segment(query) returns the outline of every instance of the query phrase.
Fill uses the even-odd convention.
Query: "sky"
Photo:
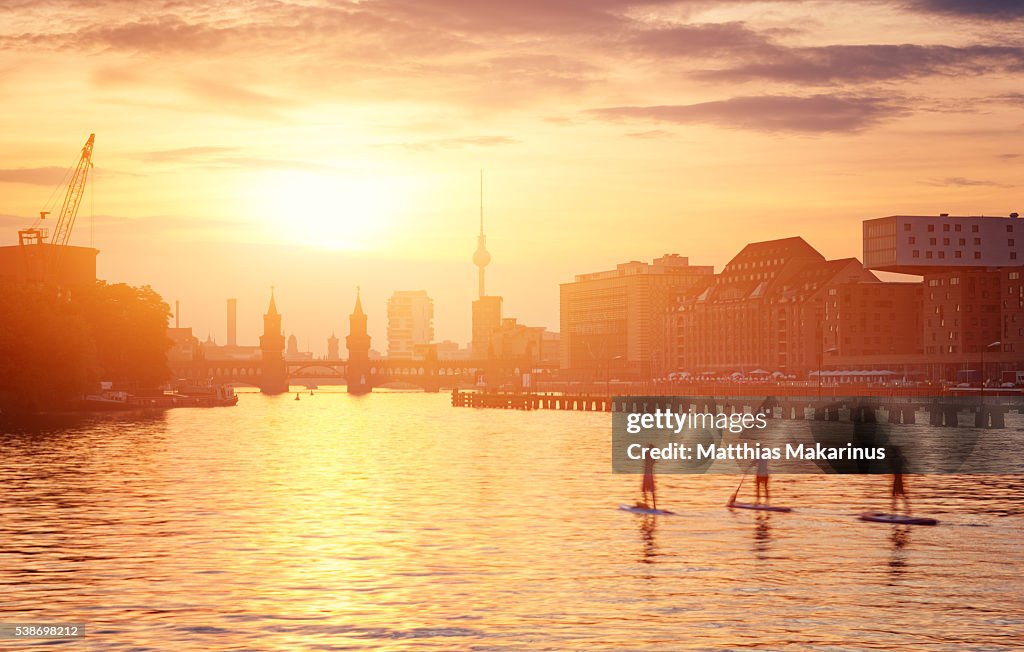
[[[994,0],[815,1],[421,0],[187,2],[176,0],[4,0],[0,13],[0,245],[10,245],[54,195],[89,134],[96,133],[93,180],[82,205],[71,243],[99,247],[98,274],[111,281],[152,285],[171,304],[180,299],[182,325],[225,341],[225,298],[239,299],[239,342],[255,344],[272,285],[287,333],[297,335],[301,347],[322,355],[332,331],[342,337],[359,286],[376,349],[385,349],[385,302],[393,290],[425,290],[434,298],[436,339],[468,340],[477,273],[471,262],[479,220],[479,169],[485,169],[484,210],[489,249],[488,292],[503,295],[506,315],[558,330],[558,284],[619,263],[677,253],[719,269],[748,242],[799,235],[829,257],[861,256],[861,220],[895,214],[1004,214],[1020,210],[1024,135],[1024,2]]]

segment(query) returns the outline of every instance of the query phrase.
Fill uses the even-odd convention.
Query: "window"
[[[972,232],[975,233],[979,232],[979,226],[977,225],[972,225]]]
[[[1009,280],[1018,280],[1020,277],[1020,272],[1010,272],[1008,276]]]
[[[943,245],[945,246],[949,246],[951,242],[949,238],[944,238],[943,241]]]
[[[912,255],[913,258],[920,258],[920,250],[913,250]]]
[[[908,237],[908,244],[912,244],[910,245],[916,244],[916,237],[912,236]]]
[[[927,231],[930,232],[934,232],[935,228],[934,224],[929,224],[927,227]]]
[[[924,252],[926,253],[926,258],[929,259],[933,258],[933,252],[929,250],[929,251]]]
[[[944,251],[940,251],[939,253],[938,251],[938,256],[940,259],[944,259],[945,257],[945,253]]]
[[[1006,224],[1006,232],[1011,233],[1013,232],[1013,225],[1008,224],[1007,226]]]
[[[945,232],[949,232],[950,230],[950,225],[948,224],[944,224],[943,227],[943,231]]]
[[[981,259],[981,253],[979,252],[974,252],[974,259],[979,260]]]
[[[960,224],[956,224],[954,228],[955,232],[961,232],[962,228],[962,225]]]
[[[957,250],[959,251],[955,251],[954,254],[955,258],[962,258],[962,253],[964,252]]]
[[[964,238],[960,238],[958,242],[959,245],[962,246],[966,246],[966,239]]]
[[[980,245],[981,245],[981,239],[976,237],[976,238],[973,239],[973,244],[977,246]]]
[[[1017,252],[1010,252],[1010,259],[1012,260],[1016,260],[1017,258]]]
[[[937,244],[937,239],[933,237],[934,238],[929,238],[929,244],[933,246]]]
[[[1015,246],[1015,239],[1011,238],[1010,237],[1007,241],[1007,245],[1011,247]]]
[[[904,226],[904,231],[911,231],[911,224],[907,223],[905,223]]]

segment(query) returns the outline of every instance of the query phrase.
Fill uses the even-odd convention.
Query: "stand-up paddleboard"
[[[791,512],[794,510],[789,507],[775,506],[760,504],[756,504],[736,502],[727,503],[727,507],[732,508],[749,509],[754,510],[778,512]]]
[[[865,521],[895,524],[918,525],[922,525],[933,526],[938,524],[937,520],[932,518],[907,516],[877,512],[865,512],[859,515],[859,519]]]
[[[632,506],[623,504],[619,504],[619,509],[637,514],[656,515],[676,515],[672,511],[656,509],[639,506]]]

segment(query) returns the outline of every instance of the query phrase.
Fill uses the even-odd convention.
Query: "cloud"
[[[723,100],[684,105],[638,106],[627,106],[592,109],[586,113],[607,120],[640,120],[679,124],[708,123],[726,127],[775,132],[823,133],[828,132],[855,132],[887,119],[905,114],[906,110],[888,98],[820,94],[806,97],[770,95],[739,97]]]
[[[650,130],[635,132],[630,132],[625,134],[627,137],[639,139],[657,139],[674,136],[674,134],[670,131],[659,129]]]
[[[992,98],[996,101],[1024,108],[1024,93],[1008,93]]]
[[[457,31],[482,31],[494,33],[599,33],[605,37],[627,27],[633,22],[626,14],[634,7],[675,4],[678,0],[519,0],[512,2],[501,0],[481,0],[470,2],[463,0],[379,0],[372,5],[373,10],[416,23],[426,23]]]
[[[55,186],[63,181],[67,172],[66,168],[51,166],[50,167],[18,168],[0,169],[0,183],[16,183],[45,186]]]
[[[914,0],[908,4],[913,9],[935,13],[959,16],[969,18],[996,19],[1007,19],[1024,18],[1024,4],[1018,0]]]
[[[253,90],[236,85],[210,79],[191,79],[186,82],[185,87],[187,91],[196,98],[205,102],[219,110],[225,109],[236,111],[252,112],[265,117],[278,117],[278,110],[295,106],[296,101]]]
[[[169,16],[154,20],[131,22],[115,25],[96,25],[81,30],[74,34],[73,43],[81,48],[98,47],[122,50],[157,52],[187,52],[206,51],[217,48],[224,43],[226,35],[224,30],[207,25],[187,22],[179,17]]]
[[[765,33],[758,32],[749,28],[741,22],[676,25],[652,29],[642,29],[635,32],[629,42],[639,51],[662,57],[704,57],[725,55],[732,57],[743,55],[750,56],[776,52],[778,48]]]
[[[934,75],[984,74],[991,71],[1024,69],[1024,47],[975,45],[962,47],[902,44],[898,45],[834,45],[815,47],[765,49],[762,57],[755,61],[717,70],[701,71],[698,76],[709,79],[735,81],[759,79],[810,84],[826,84],[840,82],[868,82]]]
[[[944,187],[989,187],[1008,188],[1013,186],[988,180],[981,180],[962,177],[947,177],[947,178],[925,182],[926,185]]]

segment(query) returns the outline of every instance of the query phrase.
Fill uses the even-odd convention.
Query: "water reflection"
[[[910,526],[902,525],[893,525],[889,537],[892,545],[890,558],[888,564],[893,579],[900,579],[908,570],[907,551],[906,549],[910,542]]]
[[[771,513],[758,511],[755,515],[755,525],[753,541],[753,551],[758,559],[766,559],[772,542]]]
[[[639,520],[639,526],[642,543],[642,551],[640,563],[649,564],[655,563],[655,559],[658,555],[658,548],[655,536],[658,521],[658,517],[653,515],[643,515]]]
[[[924,648],[958,649],[966,641],[991,650],[1013,650],[1024,609],[1019,600],[1024,520],[1020,477],[915,476],[915,512],[940,517],[936,528],[892,530],[855,520],[855,509],[881,507],[887,496],[879,478],[776,475],[772,482],[796,514],[733,514],[722,506],[736,489],[736,476],[659,477],[660,505],[679,516],[636,516],[616,508],[635,495],[637,476],[610,474],[607,414],[452,409],[446,395],[390,394],[355,398],[324,387],[301,399],[242,394],[238,407],[95,419],[0,435],[0,621],[80,619],[93,627],[75,650],[180,649],[575,649],[786,648],[918,650]],[[977,627],[976,613],[999,613],[1003,620]],[[901,582],[878,582],[881,569]],[[927,637],[916,626],[929,621]]]

